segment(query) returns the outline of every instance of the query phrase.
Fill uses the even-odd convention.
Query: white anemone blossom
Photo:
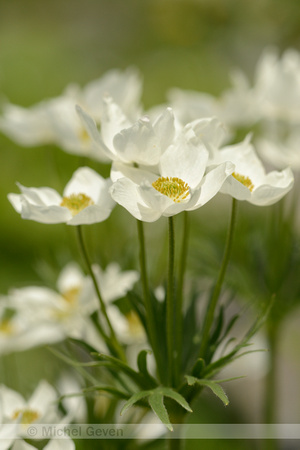
[[[206,173],[207,164],[209,157],[209,153],[204,144],[197,138],[190,128],[190,133],[184,132],[180,133],[176,140],[165,150],[160,159],[157,169],[152,171],[133,167],[120,163],[115,163],[115,176],[116,180],[111,187],[111,193],[114,200],[125,208],[137,219],[148,222],[154,222],[162,216],[170,217],[183,211],[192,211],[202,206],[215,196],[228,176],[233,172],[234,168],[233,164],[229,162],[224,162]]]
[[[0,354],[8,354],[14,352],[24,351],[34,347],[45,343],[50,344],[64,338],[59,329],[48,322],[47,323],[43,322],[37,318],[36,311],[31,311],[24,309],[20,309],[15,307],[10,296],[2,297],[0,304]]]
[[[300,172],[300,134],[299,125],[285,130],[285,136],[278,136],[277,132],[264,133],[264,136],[257,139],[256,144],[257,149],[262,158],[273,166],[282,169],[283,167],[290,166],[295,171]]]
[[[250,142],[250,135],[241,143],[225,147],[216,152],[214,158],[214,163],[219,164],[225,161],[231,161],[234,165],[234,170],[230,177],[225,180],[220,192],[230,195],[238,200],[245,200],[255,205],[262,206],[272,205],[279,200],[292,189],[294,181],[293,173],[289,167],[281,171],[273,171],[266,173],[262,163],[257,155],[253,146]]]
[[[4,430],[6,425],[10,426],[13,424],[18,424],[18,426],[14,428],[15,432],[15,435],[9,438],[15,439],[22,436],[26,437],[26,431],[28,427],[33,424],[52,424],[66,423],[64,418],[58,409],[58,396],[55,390],[47,381],[41,380],[29,399],[27,400],[19,393],[3,385],[0,386],[0,408],[2,412],[2,425]]]
[[[98,79],[89,83],[83,88],[73,84],[67,87],[65,91],[61,96],[45,100],[29,108],[26,108],[8,103],[4,104],[2,115],[0,119],[0,130],[21,146],[35,146],[47,144],[55,144],[70,153],[78,154],[102,161],[107,161],[106,157],[94,144],[87,134],[83,125],[75,110],[75,105],[78,104],[92,115],[98,124],[102,122],[102,118],[105,113],[102,107],[102,98],[107,95],[111,96],[128,117],[134,120],[139,116],[141,110],[140,101],[142,82],[137,70],[129,67],[126,71],[111,70]]]
[[[147,116],[143,116],[133,123],[126,117],[120,108],[110,97],[104,98],[105,112],[101,124],[101,128],[99,131],[93,118],[78,106],[77,109],[79,115],[86,128],[87,132],[98,148],[108,158],[113,161],[120,161],[125,163],[152,166],[158,164],[160,157],[164,152],[172,143],[176,134],[175,118],[171,108],[166,108],[156,117],[152,120]]]
[[[33,286],[11,290],[9,294],[9,304],[15,309],[21,321],[23,317],[25,325],[31,317],[29,339],[28,343],[26,334],[23,335],[23,345],[27,347],[59,342],[69,337],[83,340],[99,350],[103,351],[105,347],[103,342],[89,317],[98,309],[99,304],[92,281],[89,276],[85,276],[77,264],[69,263],[61,272],[58,278],[56,290],[45,287]],[[92,266],[104,301],[108,303],[123,297],[133,286],[139,276],[137,272],[132,270],[122,271],[117,263],[110,263],[105,270],[101,270],[99,266]],[[33,340],[36,335],[37,339]]]
[[[65,223],[72,225],[91,224],[101,222],[108,218],[114,206],[114,203],[109,193],[109,188],[111,184],[110,179],[104,179],[95,171],[87,167],[82,167],[75,171],[71,179],[66,186],[62,197],[58,192],[51,188],[46,187],[34,188],[28,188],[18,184],[22,194],[9,194],[8,198],[15,210],[20,213],[22,218],[48,224]]]

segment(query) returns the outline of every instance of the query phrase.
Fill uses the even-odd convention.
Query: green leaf
[[[103,365],[107,365],[108,362],[112,368],[113,366],[117,371],[121,371],[120,370],[133,380],[136,384],[143,388],[153,387],[151,383],[149,387],[149,380],[146,379],[141,373],[137,372],[130,367],[122,361],[119,359],[112,356],[98,353],[92,353],[92,356],[96,356],[98,358],[103,361],[96,362],[99,366]]]
[[[220,398],[220,399],[224,404],[225,406],[229,404],[229,402],[228,398],[223,389],[217,382],[211,380],[201,379],[191,376],[186,376],[187,381],[189,385],[199,384],[200,385],[205,386],[211,389],[216,396]]]
[[[153,391],[152,390],[148,391],[150,390],[146,391],[141,391],[136,393],[126,402],[121,410],[120,415],[122,415],[132,406],[136,403],[144,398],[145,398],[152,394]]]
[[[173,428],[170,422],[169,418],[168,413],[163,402],[163,394],[160,392],[156,390],[149,396],[148,400],[151,407],[153,411],[165,426],[171,431],[173,431]]]
[[[165,387],[161,387],[158,392],[164,394],[162,395],[173,399],[174,400],[185,409],[190,412],[192,412],[192,410],[187,402],[183,396],[177,392],[170,388]]]
[[[147,366],[147,355],[153,353],[149,350],[143,350],[138,354],[137,363],[139,371],[149,382],[150,383],[155,387],[157,386],[157,383],[155,379],[149,374]]]
[[[204,371],[205,365],[205,360],[203,358],[199,358],[196,362],[192,369],[192,375],[198,378],[201,376],[203,369]]]

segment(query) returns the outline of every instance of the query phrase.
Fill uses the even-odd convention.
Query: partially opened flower
[[[288,192],[292,189],[294,178],[290,168],[280,171],[272,171],[267,174],[250,141],[248,136],[242,143],[226,147],[218,151],[215,155],[215,163],[219,164],[225,161],[231,161],[235,166],[234,171],[231,176],[227,178],[222,187],[220,192],[230,195],[239,200],[245,200],[255,205],[264,206],[270,205],[278,201]]]
[[[86,128],[87,132],[99,150],[108,158],[113,161],[121,161],[125,163],[152,166],[157,164],[160,157],[172,142],[175,136],[175,121],[172,109],[168,107],[153,120],[146,116],[141,117],[139,120],[133,123],[127,118],[121,109],[111,98],[108,97],[103,100],[105,109],[101,123],[101,129],[98,130],[97,125],[91,116],[78,106],[77,109],[79,115]]]
[[[95,171],[87,167],[77,169],[66,186],[62,196],[55,190],[47,187],[35,188],[28,188],[18,184],[22,194],[9,194],[8,198],[11,203],[17,212],[20,213],[22,218],[50,224],[61,223],[66,223],[69,225],[91,224],[101,222],[108,218],[114,206],[114,203],[109,193],[109,188],[112,182],[108,179],[104,179]]]
[[[226,178],[232,173],[234,167],[231,163],[224,162],[206,174],[208,151],[196,138],[191,138],[183,132],[176,140],[174,144],[170,145],[160,158],[158,167],[156,171],[149,171],[136,168],[120,163],[115,164],[115,169],[118,174],[117,181],[111,186],[111,194],[115,201],[127,209],[137,219],[148,222],[154,222],[162,216],[170,217],[185,210],[189,211],[194,210],[204,205],[218,192]]]

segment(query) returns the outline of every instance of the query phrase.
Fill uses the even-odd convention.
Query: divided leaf
[[[227,396],[222,387],[216,382],[211,380],[201,379],[196,378],[192,376],[186,376],[186,377],[188,384],[192,386],[192,385],[196,384],[200,385],[205,386],[211,389],[214,394],[223,402],[225,406],[229,404],[229,401]]]

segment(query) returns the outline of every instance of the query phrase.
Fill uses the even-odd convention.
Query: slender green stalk
[[[214,314],[221,290],[225,274],[228,264],[232,246],[234,232],[236,220],[237,201],[233,197],[232,202],[231,216],[223,258],[218,278],[209,303],[204,323],[201,345],[200,350],[200,356],[204,356],[207,345],[209,339],[210,333],[214,318]]]
[[[92,280],[100,305],[100,309],[104,317],[110,332],[110,336],[111,342],[117,353],[122,360],[126,360],[125,354],[123,349],[117,339],[114,330],[110,321],[107,313],[105,304],[101,295],[97,280],[93,271],[92,267],[86,247],[84,242],[82,230],[81,225],[77,225],[77,230],[78,238],[80,246],[87,268]],[[102,328],[101,335],[104,336],[106,335]],[[98,324],[100,330],[102,325]]]
[[[183,327],[183,298],[184,282],[186,267],[187,253],[188,247],[189,227],[188,214],[186,210],[183,213],[184,224],[183,222],[183,231],[181,249],[179,264],[179,268],[177,288],[176,293],[176,314],[175,319],[176,341],[175,369],[175,385],[177,385],[180,380],[181,367],[182,351]]]
[[[152,304],[150,295],[148,278],[147,274],[146,255],[144,234],[144,230],[143,221],[137,220],[138,235],[139,241],[139,252],[140,266],[143,295],[144,304],[146,312],[146,320],[149,336],[150,343],[157,363],[157,368],[161,378],[161,376],[164,369],[162,364],[160,363],[161,359],[161,354],[159,350],[159,344],[157,338],[157,334],[155,328],[155,318]]]
[[[264,409],[264,420],[266,424],[272,424],[276,423],[277,419],[277,409],[276,405],[277,393],[276,388],[277,374],[278,372],[276,366],[277,359],[278,337],[279,331],[278,329],[279,323],[269,323],[267,327],[268,346],[269,352],[269,369],[265,379],[265,386]],[[265,449],[268,450],[278,450],[278,443],[275,439],[271,439],[266,442]]]
[[[166,324],[167,338],[168,360],[168,381],[171,386],[173,385],[174,371],[174,338],[175,332],[174,325],[175,300],[174,291],[174,263],[175,247],[174,226],[173,217],[169,217],[169,256],[168,279],[167,301],[166,308]]]

